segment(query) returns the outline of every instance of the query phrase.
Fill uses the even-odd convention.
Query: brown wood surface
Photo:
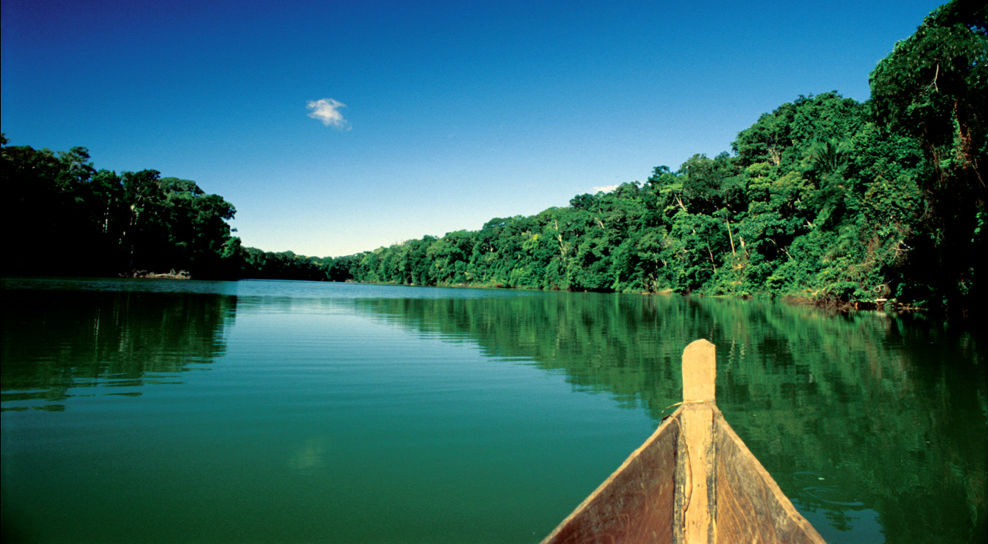
[[[687,544],[712,542],[715,536],[716,505],[715,501],[716,477],[715,465],[714,428],[716,367],[715,346],[706,340],[701,339],[690,343],[682,353],[683,405],[680,420],[681,428],[676,476],[677,490],[673,515],[677,540]]]
[[[717,476],[717,535],[716,542],[728,544],[738,543],[824,543],[823,539],[807,520],[798,512],[773,479],[717,410],[716,422]]]
[[[715,402],[716,363],[715,354],[715,345],[704,339],[699,339],[690,343],[684,350],[682,358],[683,403],[710,402]]]
[[[728,424],[714,402],[716,366],[714,345],[704,340],[698,340],[688,345],[683,354],[683,405],[603,483],[588,496],[542,543],[585,543],[650,542],[683,544],[704,543],[824,543],[823,539],[796,509],[764,468]]]
[[[716,508],[716,469],[715,462],[714,425],[715,406],[711,403],[685,405],[680,416],[681,426],[677,472],[677,484],[676,509],[673,516],[678,527],[682,527],[682,543],[711,543],[715,534]]]
[[[678,410],[674,416],[667,419],[647,441],[637,450],[598,488],[544,540],[542,544],[640,542],[673,543],[673,507],[675,488],[676,449],[679,438]]]

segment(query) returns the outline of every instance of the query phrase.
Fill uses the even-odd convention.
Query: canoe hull
[[[713,345],[702,339],[687,345],[683,359],[684,401],[674,414],[665,420],[647,441],[636,450],[544,540],[543,544],[611,542],[706,543],[824,543],[822,537],[798,511],[728,423],[714,401],[715,359]]]
[[[674,542],[674,520],[671,514],[674,510],[676,461],[680,427],[678,418],[672,417],[665,421],[645,443],[631,454],[618,469],[579,505],[543,542],[557,544],[568,544],[598,542],[634,542],[648,541],[664,544]]]
[[[542,543],[569,544],[599,542],[636,542],[681,543],[697,541],[685,535],[685,513],[694,499],[689,493],[693,470],[683,449],[682,425],[683,407],[666,420],[644,444],[630,455],[618,469],[576,508]],[[713,461],[707,489],[711,530],[705,532],[700,541],[722,543],[752,542],[767,543],[823,543],[822,537],[798,511],[724,418],[719,409],[713,406]]]

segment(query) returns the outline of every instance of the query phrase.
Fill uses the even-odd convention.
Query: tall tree
[[[912,36],[896,45],[892,53],[880,62],[870,76],[875,119],[891,132],[907,135],[919,141],[928,161],[928,172],[919,179],[928,207],[924,219],[928,236],[917,240],[913,260],[917,271],[929,284],[943,286],[942,296],[949,301],[971,296],[985,297],[976,293],[980,257],[988,248],[988,217],[985,212],[986,182],[984,169],[988,161],[988,63],[988,31],[986,27],[986,3],[977,1],[954,0],[932,12]]]

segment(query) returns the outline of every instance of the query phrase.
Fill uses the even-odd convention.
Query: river
[[[829,542],[972,542],[985,538],[988,455],[985,334],[914,316],[894,318],[872,314],[835,316],[775,302],[608,294],[429,288],[281,281],[66,280],[2,279],[2,512],[4,541],[55,542],[538,542],[643,441],[681,398],[679,358],[687,342],[705,337],[718,347],[717,401],[726,418],[799,509]]]

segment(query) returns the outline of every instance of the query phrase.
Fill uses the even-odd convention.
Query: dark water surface
[[[680,399],[680,355],[687,342],[703,336],[718,345],[718,404],[732,425],[804,515],[832,542],[984,542],[988,429],[985,333],[953,329],[939,322],[864,315],[839,318],[776,303],[614,295],[397,287],[298,282],[210,282],[151,280],[4,280],[2,292],[2,514],[5,541],[94,542],[537,542],[636,448]]]

